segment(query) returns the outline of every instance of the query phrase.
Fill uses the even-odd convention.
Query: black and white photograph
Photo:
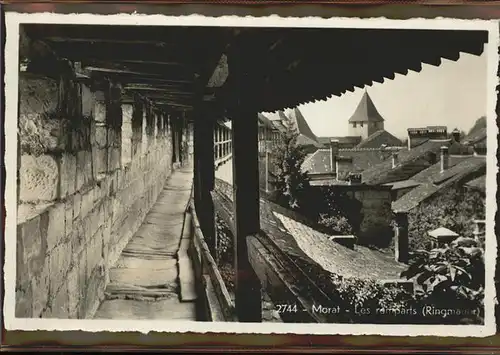
[[[43,330],[136,331],[488,336],[494,333],[496,236],[494,232],[497,132],[495,117],[499,33],[497,22],[444,19],[420,20],[220,17],[191,16],[10,14],[6,14],[6,210],[5,323],[7,329]]]

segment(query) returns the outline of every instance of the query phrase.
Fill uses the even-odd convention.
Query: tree
[[[293,209],[300,209],[300,204],[309,188],[309,178],[307,172],[302,172],[302,165],[305,159],[306,154],[303,148],[297,144],[298,133],[295,124],[289,117],[284,123],[287,129],[281,136],[276,148],[276,180],[275,185],[278,202]]]
[[[445,316],[450,323],[462,322],[469,323],[481,323],[484,316],[484,310],[483,306],[485,278],[484,251],[473,238],[460,237],[449,245],[428,251],[419,251],[407,269],[400,276],[414,280],[421,287],[417,288],[416,298],[422,307],[432,306],[437,309],[450,310]]]

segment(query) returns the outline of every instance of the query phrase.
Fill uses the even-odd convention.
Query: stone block
[[[88,315],[91,312],[96,310],[98,305],[100,301],[104,295],[104,286],[105,288],[104,282],[105,280],[97,268],[91,275],[87,284],[85,298],[84,296],[85,304],[85,311]]]
[[[78,262],[76,261],[74,266],[69,270],[67,277],[67,281],[66,283],[68,295],[68,318],[78,318],[78,305],[80,301],[81,297],[81,291],[82,287],[80,285],[79,275]]]
[[[73,255],[75,255],[81,253],[86,243],[85,229],[84,226],[83,221],[79,220],[75,221],[72,235],[70,237],[70,241],[72,248]]]
[[[59,91],[58,82],[50,78],[39,76],[21,74],[18,79],[19,89],[19,114],[21,115],[38,114],[56,112],[58,103]]]
[[[16,287],[24,283],[29,282],[30,278],[28,265],[26,263],[24,253],[24,245],[23,238],[22,225],[17,227],[17,240],[15,248],[16,248]]]
[[[91,147],[90,155],[91,163],[91,168],[92,172],[91,176],[91,180],[96,181],[98,178],[98,164],[97,159],[98,155],[97,154],[97,150],[95,146]]]
[[[100,229],[98,233],[90,240],[89,245],[87,249],[87,275],[91,275],[94,270],[98,267],[103,265],[102,250],[102,229]]]
[[[50,252],[49,268],[50,272],[50,288],[52,296],[54,296],[53,292],[57,291],[63,284],[66,275],[70,265],[72,253],[72,248],[71,243],[65,243],[60,245]]]
[[[73,231],[74,211],[74,196],[71,196],[66,199],[65,204],[65,232],[64,234],[65,238],[66,238],[71,235]]]
[[[18,235],[21,239],[22,243],[18,243],[22,248],[23,260],[26,262],[30,260],[39,256],[42,248],[42,239],[40,227],[40,215],[18,226],[19,230],[19,234]]]
[[[84,180],[85,184],[89,184],[93,182],[94,181],[93,177],[92,154],[91,150],[85,150],[84,153],[85,160],[84,161],[84,171],[83,169],[84,175]]]
[[[48,208],[46,212],[48,215],[47,243],[47,249],[50,251],[64,239],[66,231],[66,226],[65,222],[66,212],[64,203],[58,203]]]
[[[76,178],[77,182],[77,190],[80,190],[84,186],[88,185],[91,181],[92,175],[92,159],[91,152],[86,150],[81,150],[83,151],[78,151],[76,156],[77,158],[77,174]]]
[[[90,89],[87,85],[83,84],[78,84],[80,85],[80,89],[82,105],[82,116],[87,117],[93,117],[94,115],[94,97]]]
[[[102,203],[98,203],[94,208],[89,214],[88,216],[90,220],[91,228],[90,232],[92,237],[96,234],[98,230],[104,223],[105,216],[103,212],[104,208]]]
[[[85,297],[86,287],[87,282],[90,275],[87,274],[87,250],[85,249],[78,254],[74,257],[75,261],[75,266],[77,270],[78,276],[78,285],[79,291],[78,293],[80,300]]]
[[[51,285],[50,284],[49,258],[46,258],[43,267],[39,270],[38,275],[32,276],[31,283],[33,299],[33,317],[40,317],[44,309],[46,309],[48,303]]]
[[[95,141],[97,148],[106,148],[108,145],[108,139],[107,132],[108,130],[106,126],[102,125],[96,125],[95,129],[96,133],[95,137]]]
[[[74,220],[78,219],[80,217],[81,209],[81,204],[82,198],[80,193],[78,192],[74,194],[71,200],[72,200],[73,204],[73,216]]]
[[[77,172],[76,157],[75,155],[68,153],[63,153],[60,159],[60,197],[64,197],[73,194],[76,190],[76,176]]]
[[[19,82],[19,113],[18,128],[21,148],[22,152],[37,155],[43,154],[45,152],[57,150],[63,150],[67,143],[67,136],[68,120],[53,119],[57,110],[59,98],[59,90],[58,83],[51,79],[41,77],[29,76],[31,77],[24,76]]]
[[[124,208],[121,202],[118,198],[114,198],[112,201],[112,222],[113,224],[120,223],[124,218]]]
[[[33,316],[32,309],[32,303],[33,297],[30,283],[16,289],[16,293],[15,317],[18,318],[30,318]]]
[[[120,168],[121,166],[121,149],[116,147],[109,147],[107,152],[108,154],[107,167],[108,165],[108,171],[113,171]]]
[[[106,106],[105,102],[99,101],[93,101],[95,102],[93,107],[94,109],[94,118],[96,122],[99,122],[104,123],[106,120]]]
[[[91,188],[81,194],[81,203],[80,216],[83,218],[88,215],[90,211],[94,208],[95,198],[95,193],[94,188]]]
[[[93,131],[93,127],[91,119],[88,117],[80,117],[77,121],[72,124],[71,129],[71,150],[74,151],[87,150],[90,148],[92,139],[91,139]]]
[[[108,157],[108,155],[107,148],[97,148],[95,152],[95,165],[97,174],[106,173],[107,173],[108,169],[107,161]]]
[[[49,155],[36,156],[30,155],[22,155],[21,157],[19,174],[20,182],[20,200],[28,202],[43,201],[50,201],[55,200],[58,196],[59,172],[59,168],[56,159]]]
[[[119,190],[123,189],[124,185],[124,176],[123,169],[119,169],[114,172],[114,173],[116,177],[117,189],[118,190]]]
[[[65,319],[69,319],[69,311],[68,306],[69,302],[69,298],[67,284],[66,280],[59,289],[54,297],[51,302],[50,308],[45,317],[50,318]]]

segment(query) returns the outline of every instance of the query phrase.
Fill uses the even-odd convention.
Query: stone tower
[[[380,115],[367,91],[365,91],[355,111],[349,120],[349,136],[361,136],[363,140],[372,134],[380,130],[384,130],[384,118]]]

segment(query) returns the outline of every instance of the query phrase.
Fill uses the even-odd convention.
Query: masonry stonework
[[[351,192],[352,197],[361,202],[361,221],[358,234],[359,241],[362,242],[379,246],[388,246],[393,237],[393,232],[391,226],[392,219],[393,219],[391,207],[391,191],[387,189],[377,189],[365,189],[355,190]]]
[[[150,107],[137,103],[123,110],[116,96],[99,101],[86,85],[75,80],[57,80],[21,73],[19,80],[20,91],[19,126],[20,151],[17,244],[16,317],[88,318],[92,316],[104,294],[104,288],[109,279],[109,270],[131,237],[135,233],[158,196],[172,170],[172,142],[165,125],[160,126],[152,117]],[[122,148],[121,143],[122,133],[130,140],[129,159],[121,160]],[[125,133],[121,131],[122,113],[126,115],[127,129]]]

